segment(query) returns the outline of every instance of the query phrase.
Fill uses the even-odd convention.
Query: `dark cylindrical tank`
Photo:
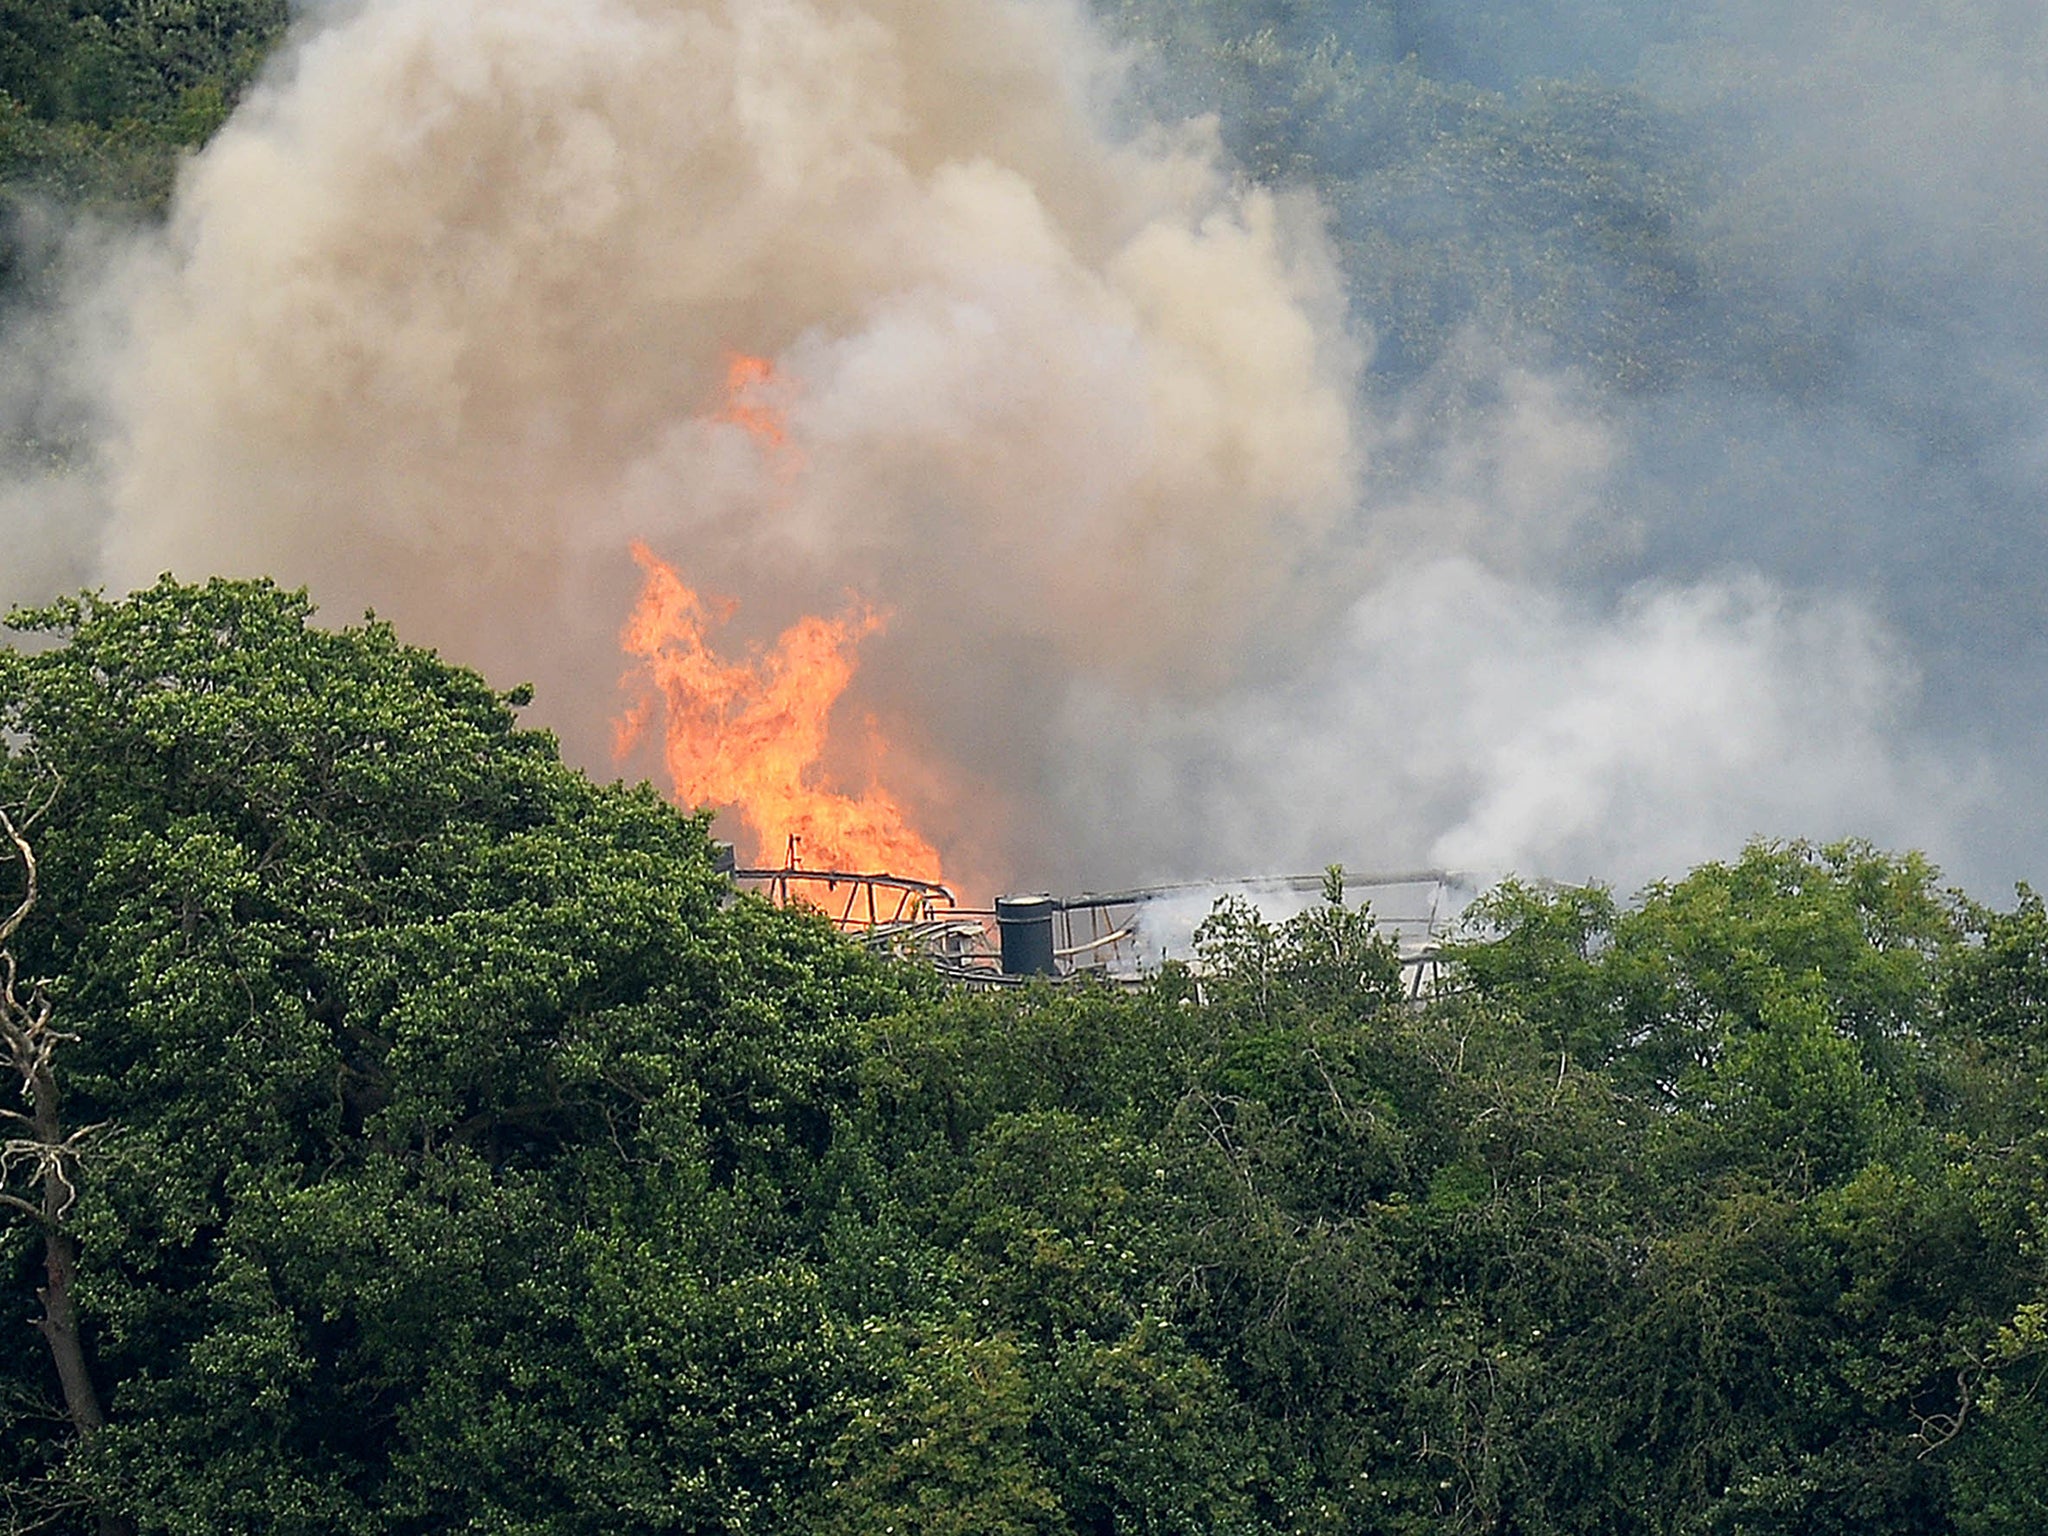
[[[1004,974],[1022,976],[1055,974],[1054,938],[1054,917],[1059,905],[1050,895],[997,897],[995,908],[1000,947],[1001,967]]]

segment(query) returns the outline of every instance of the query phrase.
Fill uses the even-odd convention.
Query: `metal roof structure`
[[[885,873],[808,869],[791,865],[780,868],[729,868],[732,878],[778,905],[809,905],[871,950],[921,960],[952,981],[986,987],[1021,985],[1034,977],[1137,982],[1169,959],[1193,960],[1192,929],[1222,898],[1239,897],[1261,908],[1303,910],[1324,898],[1330,872],[1180,882],[1066,896],[1043,893],[999,898],[992,907],[967,906],[944,884]],[[1395,942],[1415,996],[1435,989],[1440,942],[1480,884],[1455,870],[1416,870],[1341,876],[1346,896],[1365,894],[1379,929]]]

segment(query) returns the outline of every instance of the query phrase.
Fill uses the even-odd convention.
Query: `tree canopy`
[[[159,207],[167,199],[178,152],[202,144],[221,123],[287,25],[290,8],[282,0],[0,0],[0,189],[32,189],[68,200]]]
[[[1857,846],[1759,845],[1622,904],[1603,891],[1506,885],[1478,907],[1442,994],[1413,1004],[1368,913],[1331,902],[1279,926],[1227,905],[1204,928],[1198,958],[1131,992],[1093,985],[968,994],[842,943],[821,920],[734,895],[714,872],[703,825],[641,789],[592,784],[479,678],[406,646],[384,625],[318,629],[305,596],[260,583],[163,584],[122,601],[89,596],[14,617],[25,643],[0,655],[0,805],[21,813],[40,873],[37,903],[6,946],[52,1007],[65,1126],[85,1128],[61,1222],[13,1206],[0,1236],[0,1307],[18,1326],[44,1318],[48,1234],[73,1245],[76,1321],[104,1422],[81,1424],[48,1348],[0,1352],[7,1522],[17,1531],[259,1532],[2020,1532],[2037,1528],[2048,1475],[2041,1054],[2048,933],[2033,895],[2001,914],[1943,890],[1926,862]]]

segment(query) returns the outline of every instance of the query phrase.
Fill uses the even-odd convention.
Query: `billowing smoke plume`
[[[1885,828],[1903,845],[1956,846],[1950,810],[1983,787],[1897,744],[1895,700],[1910,671],[1864,613],[1845,603],[1795,607],[1761,581],[1637,590],[1617,614],[1598,618],[1558,595],[1514,584],[1460,557],[1419,565],[1362,597],[1329,634],[1325,653],[1273,691],[1180,713],[1160,706],[1137,713],[1111,694],[1078,699],[1076,739],[1104,741],[1075,810],[1108,842],[1136,804],[1169,806],[1215,850],[1219,868],[1312,867],[1326,848],[1407,850],[1414,861],[1464,871],[1519,869],[1578,879],[1682,869],[1708,854],[1736,849],[1759,828]],[[1168,820],[1133,832],[1156,862],[1172,861],[1177,824]]]
[[[1258,191],[1219,152],[1213,122],[1119,130],[1120,65],[1072,5],[1024,0],[368,0],[317,22],[183,176],[168,231],[122,254],[67,314],[100,370],[55,392],[96,412],[93,466],[8,489],[0,519],[36,555],[14,568],[11,597],[86,571],[114,586],[227,570],[308,583],[334,621],[369,607],[506,685],[531,677],[573,757],[604,771],[638,540],[740,608],[733,635],[761,637],[854,591],[892,617],[864,647],[841,773],[883,772],[970,883],[1097,883],[1295,864],[1442,862],[1634,881],[1764,834],[1867,834],[1959,856],[1953,814],[1982,784],[1905,743],[1916,664],[1866,604],[1702,566],[1668,582],[1622,568],[1663,537],[1657,480],[1634,506],[1617,494],[1639,472],[1629,410],[1471,330],[1392,394],[1360,386],[1375,338],[1349,313],[1322,206],[1307,193]],[[718,412],[732,353],[772,358],[789,447],[773,453]]]

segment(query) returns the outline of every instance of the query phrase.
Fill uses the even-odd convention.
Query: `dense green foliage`
[[[1715,123],[1652,99],[1621,70],[1589,70],[1591,45],[1560,26],[1547,44],[1527,5],[1480,3],[1460,7],[1454,20],[1408,0],[1101,0],[1100,8],[1155,66],[1151,93],[1169,112],[1217,112],[1228,148],[1262,182],[1312,186],[1328,211],[1353,306],[1376,335],[1375,369],[1383,382],[1402,386],[1444,360],[1465,335],[1545,341],[1550,357],[1621,391],[1668,388],[1695,374],[1798,391],[1811,381],[1831,342],[1790,296],[1773,292],[1768,231],[1728,201],[1728,164]],[[1630,5],[1587,25],[1611,35],[1618,57],[1669,18],[1659,5]]]
[[[259,585],[162,586],[121,603],[85,598],[18,620],[44,643],[0,656],[0,801],[57,796],[36,828],[44,898],[15,945],[74,1033],[59,1064],[72,1123],[103,1122],[79,1170],[80,1312],[108,1423],[78,1435],[35,1336],[0,1355],[8,1520],[14,1530],[186,1532],[2013,1532],[2038,1530],[2048,1481],[2048,1285],[2043,1256],[2048,920],[2037,897],[1997,914],[1943,893],[1929,867],[1859,847],[1758,846],[1622,907],[1600,891],[1505,887],[1481,905],[1448,993],[1416,1006],[1368,915],[1331,903],[1278,927],[1226,906],[1206,926],[1199,960],[1132,994],[1094,987],[970,995],[861,955],[814,920],[731,897],[712,872],[702,828],[642,791],[591,785],[476,678],[401,645],[386,628],[312,629],[304,598]],[[0,1311],[35,1317],[39,1234],[19,1215],[0,1231]]]
[[[167,198],[178,151],[203,143],[224,118],[289,19],[286,0],[0,0],[0,190],[29,189],[73,200],[158,206]]]
[[[850,951],[816,922],[733,899],[711,872],[702,828],[645,792],[593,786],[515,722],[516,703],[372,626],[329,635],[293,594],[219,583],[61,605],[24,621],[39,641],[0,658],[0,806],[39,804],[43,899],[14,946],[61,1010],[67,1123],[101,1123],[80,1169],[80,1307],[108,1424],[80,1436],[37,1336],[42,1239],[26,1217],[0,1225],[0,1530],[189,1532],[1732,1533],[2026,1533],[2048,1528],[2048,914],[2032,892],[1998,913],[1945,893],[1924,863],[1859,847],[1759,846],[1643,895],[1507,886],[1482,904],[1446,996],[1412,1007],[1367,917],[1332,905],[1277,928],[1228,908],[1205,931],[1201,961],[1133,994],[1087,989],[965,996]],[[1370,3],[1105,0],[1175,108],[1218,112],[1228,148],[1256,177],[1318,191],[1384,386],[1433,409],[1429,380],[1467,336],[1529,340],[1620,398],[1705,382],[1806,399],[1854,350],[1842,310],[1872,297],[1861,252],[1793,281],[1717,132],[1565,48],[1543,68],[1543,7]],[[283,0],[0,0],[0,197],[160,208],[180,154],[216,128],[287,23]],[[1487,69],[1478,39],[1516,30],[1517,76]]]

